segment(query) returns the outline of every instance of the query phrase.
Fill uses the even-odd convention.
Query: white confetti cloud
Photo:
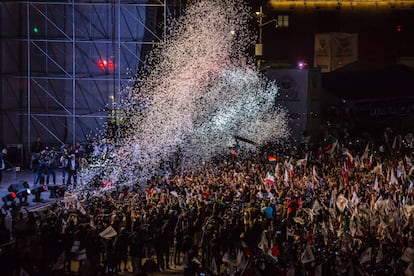
[[[245,54],[254,43],[255,37],[249,29],[249,22],[252,12],[241,0],[207,0],[193,2],[179,19],[171,23],[169,34],[164,43],[152,51],[147,60],[146,71],[138,74],[136,81],[137,87],[127,91],[126,100],[122,102],[123,109],[131,111],[130,126],[122,147],[114,161],[118,163],[115,170],[117,177],[122,170],[129,174],[127,178],[149,176],[158,170],[161,160],[167,160],[178,152],[187,165],[196,165],[228,150],[228,145],[235,142],[234,136],[237,135],[253,141],[261,145],[278,138],[285,138],[289,135],[286,112],[274,106],[278,86],[264,78],[256,69],[253,60]]]

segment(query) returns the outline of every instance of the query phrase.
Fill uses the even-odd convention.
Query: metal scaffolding
[[[1,37],[0,58],[2,62],[1,69],[1,82],[0,127],[3,131],[0,139],[6,144],[23,144],[29,151],[31,142],[39,135],[45,144],[56,146],[78,142],[84,143],[99,135],[111,114],[111,110],[119,103],[121,91],[133,85],[131,78],[142,64],[148,51],[165,37],[167,16],[178,16],[184,6],[183,1],[149,0],[68,0],[64,1],[2,1],[0,5],[1,25]]]

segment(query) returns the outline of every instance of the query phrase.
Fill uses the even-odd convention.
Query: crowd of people
[[[179,266],[185,275],[281,275],[414,275],[414,196],[412,176],[414,169],[412,136],[385,135],[380,141],[363,136],[325,137],[325,142],[315,146],[304,144],[297,149],[287,145],[265,149],[245,158],[233,150],[226,158],[204,164],[192,170],[152,177],[144,187],[140,185],[115,185],[98,190],[79,193],[67,193],[44,210],[33,212],[15,211],[13,224],[15,242],[9,254],[0,256],[10,264],[5,268],[11,271],[22,269],[31,275],[62,274],[72,270],[72,260],[76,260],[79,275],[111,275],[124,270],[132,271],[134,275],[142,275]],[[5,228],[7,212],[3,210],[1,229]]]

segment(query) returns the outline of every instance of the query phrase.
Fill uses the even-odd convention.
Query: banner
[[[320,33],[315,35],[314,52],[314,67],[319,67],[322,73],[329,72],[333,71],[346,65],[358,61],[358,37],[356,33]]]
[[[331,70],[333,71],[348,64],[352,63],[358,60],[358,39],[357,34],[341,33],[332,33],[331,36],[332,57],[331,64]]]
[[[330,34],[315,34],[314,55],[314,67],[320,67],[322,73],[331,71],[331,38]]]

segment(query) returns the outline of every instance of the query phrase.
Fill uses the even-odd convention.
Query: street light
[[[278,26],[278,23],[277,19],[272,19],[268,21],[263,23],[263,19],[265,16],[263,12],[262,6],[261,5],[259,11],[255,12],[255,15],[257,19],[259,28],[259,33],[258,42],[255,46],[255,53],[256,57],[258,57],[257,61],[257,65],[260,71],[262,61],[261,58],[263,55],[263,41],[262,43],[263,32],[262,30],[264,26],[268,25],[273,22],[275,22],[275,28],[279,27]]]

